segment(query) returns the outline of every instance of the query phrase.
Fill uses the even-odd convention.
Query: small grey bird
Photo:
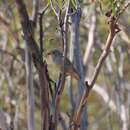
[[[64,57],[63,55],[59,50],[55,49],[47,53],[48,57],[50,55],[55,65],[56,64],[60,69],[61,71],[63,69],[63,65]],[[68,75],[75,78],[75,79],[80,80],[80,76],[76,69],[75,69],[73,65],[68,58],[64,59],[66,60],[65,67],[65,73],[68,77]]]

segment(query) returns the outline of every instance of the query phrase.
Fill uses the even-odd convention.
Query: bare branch
[[[67,27],[68,15],[70,0],[68,0],[68,2],[65,15],[64,20],[64,24],[62,19],[61,17],[61,13],[59,14],[57,18],[58,18],[59,25],[61,30],[60,31],[62,39],[63,47],[63,55],[64,57],[63,62],[64,60],[63,65],[63,69],[61,74],[59,78],[59,84],[57,85],[57,89],[55,97],[55,104],[54,108],[55,106],[54,110],[55,109],[53,121],[55,125],[55,129],[56,128],[58,119],[59,111],[59,105],[61,96],[64,88],[65,82],[65,68],[64,68],[66,61],[65,61],[67,54]]]
[[[45,13],[49,6],[49,4],[47,4],[47,5],[44,9],[39,12],[39,16],[40,14],[39,19],[39,25],[40,29],[39,33],[40,39],[40,47],[41,55],[43,55],[43,40],[44,34],[43,29],[43,25],[42,21],[44,13]]]
[[[58,13],[54,6],[52,0],[50,0],[51,7],[54,13],[57,17],[58,19],[59,15],[59,11]]]
[[[31,25],[26,8],[25,3],[24,4],[23,0],[15,0],[17,5],[18,11],[20,15],[20,18],[23,31],[25,40],[26,40],[26,44],[28,48],[28,50],[32,57],[36,68],[38,72],[40,85],[41,103],[41,127],[42,125],[41,129],[44,130],[48,130],[49,128],[49,92],[48,94],[49,83],[48,83],[49,81],[47,77],[47,66],[45,62],[43,62],[42,56],[40,52],[40,50],[33,36],[33,32],[31,26]]]
[[[118,31],[119,33],[119,28],[117,24],[116,22],[115,24],[115,18],[113,17],[109,17],[109,32],[105,46],[105,47],[102,54],[101,55],[99,59],[98,64],[97,64],[92,78],[90,82],[87,81],[86,83],[86,87],[87,87],[83,94],[83,95],[80,102],[79,107],[78,107],[76,112],[75,113],[74,118],[72,124],[73,124],[71,128],[69,129],[72,130],[77,130],[80,123],[81,113],[86,104],[88,95],[90,91],[95,83],[100,70],[102,65],[104,62],[110,51],[110,49],[112,42],[114,38],[117,33]]]

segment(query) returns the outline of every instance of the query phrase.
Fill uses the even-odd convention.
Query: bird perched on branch
[[[59,67],[61,71],[63,70],[64,58],[63,54],[58,50],[56,49],[53,50],[47,53],[47,56],[51,56],[52,60],[54,63],[55,64]],[[73,65],[67,57],[65,60],[65,66],[64,64],[65,69],[64,67],[65,71],[65,75],[68,76],[68,75],[78,80],[80,80],[80,76],[76,69],[75,69]]]

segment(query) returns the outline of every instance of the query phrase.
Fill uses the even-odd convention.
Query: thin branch
[[[40,30],[39,28],[40,43],[40,51],[42,57],[43,55],[43,50],[44,52],[43,43],[44,36],[43,25],[43,17],[49,6],[49,5],[48,3],[45,7],[45,8],[42,9],[39,13],[39,26]],[[50,79],[48,72],[47,73],[47,78],[49,82],[49,88],[51,96],[52,98],[53,96],[53,92],[50,82],[56,83],[54,81]]]
[[[32,29],[28,14],[26,8],[25,4],[24,4],[23,0],[15,0],[17,5],[21,20],[21,24],[23,29],[24,35],[25,40],[28,42],[29,46],[29,50],[33,55],[34,53],[40,55],[39,50],[39,49],[35,40],[34,40],[32,32],[33,32]],[[37,60],[40,60],[40,62],[43,60],[38,58],[41,58],[40,56],[35,58],[37,58]]]
[[[102,66],[102,65],[104,62],[110,51],[110,48],[113,40],[117,32],[116,32],[118,28],[118,25],[113,22],[115,22],[114,18],[111,18],[112,22],[111,20],[110,27],[110,29],[108,37],[106,43],[105,49],[104,49],[102,54],[99,59],[98,64],[97,64],[92,78],[89,84],[87,85],[89,85],[89,89],[91,89],[96,81],[98,75]]]
[[[65,80],[65,67],[64,69],[65,65],[66,61],[65,61],[67,54],[67,27],[68,15],[70,0],[68,0],[68,2],[65,15],[64,20],[64,24],[62,19],[61,16],[61,11],[60,13],[58,17],[57,16],[59,24],[61,30],[60,31],[62,39],[63,47],[63,57],[64,55],[63,64],[63,69],[61,74],[59,78],[59,84],[57,85],[57,89],[55,97],[55,104],[54,108],[55,106],[54,110],[55,109],[53,121],[55,125],[55,129],[56,129],[58,118],[59,113],[59,109],[60,99],[64,88]]]
[[[54,6],[52,0],[50,0],[51,7],[54,13],[57,17],[57,19],[59,15]]]
[[[44,9],[39,12],[39,16],[40,14],[39,19],[39,25],[40,29],[39,33],[40,39],[40,47],[41,55],[43,55],[43,39],[44,35],[43,28],[43,22],[42,24],[43,20],[42,22],[43,16],[48,8],[49,6],[49,4],[47,4],[47,5]]]

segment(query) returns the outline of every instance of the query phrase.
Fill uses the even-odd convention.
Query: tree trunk
[[[78,103],[75,105],[79,105],[79,102],[84,90],[85,90],[84,79],[83,63],[81,56],[80,48],[79,43],[79,27],[81,15],[81,10],[79,10],[81,9],[77,10],[77,12],[72,15],[71,16],[71,22],[72,20],[71,29],[71,35],[70,48],[70,52],[71,60],[74,59],[74,63],[79,73],[81,78],[79,82],[79,92]],[[86,130],[88,126],[87,119],[87,114],[86,109],[87,111],[86,106],[82,114],[81,120],[81,124],[80,126],[81,130]]]

